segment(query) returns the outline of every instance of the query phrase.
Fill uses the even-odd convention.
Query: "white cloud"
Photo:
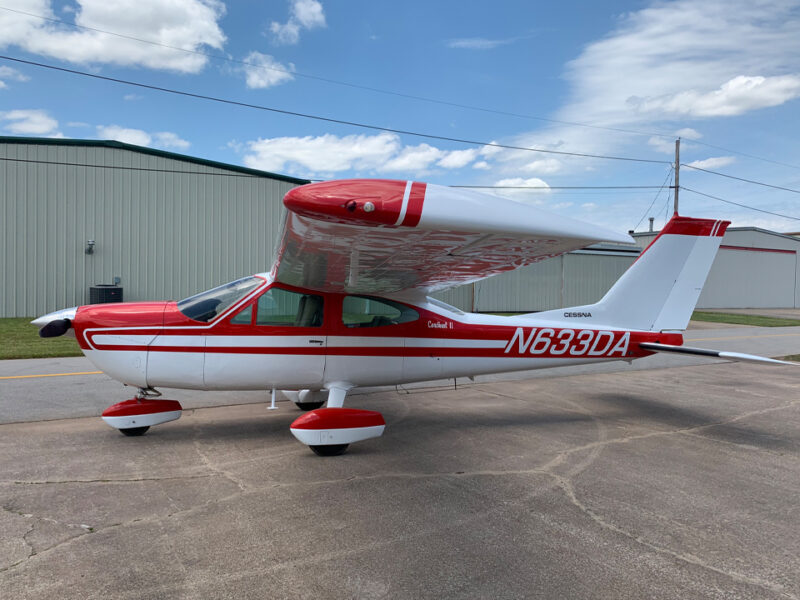
[[[475,49],[479,50],[492,49],[499,46],[508,44],[516,41],[516,38],[508,39],[495,39],[495,40],[477,37],[478,38],[468,38],[454,39],[447,42],[447,46],[450,48],[463,49]]]
[[[137,101],[143,99],[143,96],[136,94],[127,94],[123,96],[123,100],[128,101]]]
[[[122,127],[115,125],[108,126],[97,126],[97,132],[99,139],[108,139],[141,146],[149,146],[153,138],[146,132],[142,130]]]
[[[763,0],[652,1],[646,8],[622,15],[613,31],[585,47],[576,58],[567,64],[564,76],[569,85],[568,102],[552,116],[557,120],[639,131],[672,131],[687,142],[702,136],[691,121],[697,119],[723,119],[763,108],[793,101],[800,97],[800,28],[797,0],[770,2]],[[553,125],[503,140],[508,145],[599,154],[642,155],[642,138],[604,130],[565,125]],[[531,153],[503,150],[485,159],[498,172],[509,177],[532,172],[523,169],[532,162]],[[599,167],[610,163],[563,157],[560,174],[584,173],[587,167]],[[674,139],[653,137],[647,145],[666,155],[674,154]],[[633,141],[636,149],[623,149]],[[693,147],[688,142],[681,150]]]
[[[316,137],[286,137],[256,140],[246,143],[249,153],[244,156],[244,162],[248,167],[277,172],[297,172],[298,168],[307,173],[334,173],[352,169],[375,170],[399,153],[401,146],[398,136],[386,132],[374,136],[362,135],[353,135],[342,137],[329,134]]]
[[[293,45],[299,43],[299,37],[300,27],[298,23],[291,21],[284,24],[272,22],[270,26],[270,30],[274,36],[274,41],[279,44],[286,45]]]
[[[479,151],[476,149],[467,149],[465,150],[458,150],[447,152],[444,157],[439,160],[437,164],[443,168],[452,169],[462,168],[472,162],[478,155]]]
[[[231,147],[244,149],[244,162],[249,167],[276,172],[287,172],[305,176],[328,176],[345,171],[358,171],[376,174],[389,174],[402,173],[412,177],[427,174],[435,167],[446,169],[462,169],[480,155],[480,149],[452,150],[442,150],[426,143],[413,146],[403,146],[400,136],[386,132],[373,135],[352,135],[340,137],[330,134],[320,136],[290,137],[260,139]]]
[[[285,23],[271,22],[270,27],[275,43],[287,45],[293,45],[299,42],[301,29],[310,30],[316,28],[323,28],[327,25],[322,4],[317,0],[290,0],[290,19]]]
[[[486,161],[479,161],[475,163],[474,162],[473,167],[474,169],[483,170],[487,170],[491,169],[491,168],[490,164]]]
[[[187,149],[190,145],[189,141],[184,140],[174,133],[170,132],[161,132],[149,133],[143,130],[131,128],[127,128],[116,125],[110,125],[106,126],[97,126],[97,134],[100,139],[109,139],[140,146],[155,146],[165,148]]]
[[[0,120],[7,122],[4,126],[5,130],[10,133],[20,135],[38,135],[53,136],[57,135],[58,121],[53,118],[44,110],[13,110],[5,112],[0,112]]]
[[[152,135],[156,141],[155,145],[166,148],[172,148],[184,150],[188,149],[191,144],[187,141],[181,138],[177,134],[170,132],[157,132]]]
[[[309,29],[326,26],[326,21],[322,4],[317,0],[294,0],[291,5],[291,9],[292,17],[305,28]]]
[[[561,161],[551,158],[546,159],[540,159],[523,165],[520,170],[528,173],[543,174],[543,175],[556,173],[561,170],[562,165]]]
[[[713,157],[706,159],[693,161],[687,164],[686,166],[704,169],[714,169],[730,165],[736,161],[735,157],[727,156],[720,157]]]
[[[689,140],[695,140],[699,139],[703,137],[699,132],[694,129],[688,127],[680,129],[675,132],[675,136],[678,137]]]
[[[730,115],[786,101],[795,95],[795,75],[787,71],[788,66],[797,65],[800,58],[800,22],[793,14],[796,3],[741,0],[678,0],[674,2],[658,2],[642,10],[626,14],[615,31],[601,40],[588,45],[578,58],[569,63],[566,76],[573,86],[573,101],[557,116],[561,119],[610,126],[651,122],[663,117]]]
[[[226,39],[218,24],[225,11],[225,6],[218,0],[173,0],[167,3],[160,0],[78,0],[79,6],[74,16],[75,24],[95,30],[65,28],[54,23],[7,11],[0,11],[0,47],[15,46],[28,52],[80,64],[114,64],[190,73],[200,72],[209,60],[204,55],[181,52],[164,46],[170,46],[201,52],[205,46],[221,50]],[[50,0],[8,0],[5,4],[12,8],[56,19]],[[101,33],[98,29],[155,42],[163,46],[147,44],[132,39]]]
[[[262,89],[272,87],[294,79],[291,72],[294,71],[294,64],[290,63],[286,67],[271,56],[253,50],[245,59],[246,64],[243,69],[246,76],[246,84],[248,88],[255,89]]]
[[[536,204],[541,204],[543,200],[540,195],[550,193],[551,191],[548,184],[543,180],[539,178],[521,178],[518,177],[499,180],[493,184],[499,188],[507,187],[512,189],[494,189],[490,192],[519,202],[524,202]],[[514,188],[539,188],[537,189],[513,189]]]
[[[479,151],[480,156],[487,158],[494,156],[498,154],[504,150],[498,146],[490,145],[483,145]],[[498,144],[497,140],[492,140],[489,144]]]
[[[4,80],[21,82],[29,81],[29,77],[21,73],[16,69],[6,66],[0,66],[0,89],[6,89],[8,86]]]
[[[424,143],[417,146],[410,146],[406,147],[396,156],[379,167],[380,171],[395,172],[411,172],[420,173],[426,171],[432,163],[442,158],[446,153],[430,145]]]
[[[693,89],[651,98],[638,98],[631,102],[641,112],[653,112],[663,115],[673,114],[683,116],[702,117],[734,116],[753,110],[779,105],[800,96],[800,76],[791,75],[768,77],[759,76],[749,77],[740,75],[722,84],[718,89],[704,93]]]

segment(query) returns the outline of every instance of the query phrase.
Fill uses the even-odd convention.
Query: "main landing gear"
[[[311,410],[294,421],[290,427],[290,431],[299,441],[309,446],[313,452],[319,456],[334,456],[343,454],[351,443],[379,437],[385,429],[385,421],[379,412],[347,408],[343,408],[344,398],[352,386],[344,384],[329,387],[327,407]]]
[[[299,441],[309,446],[317,456],[334,456],[343,454],[352,443],[378,437],[383,434],[385,427],[383,416],[378,412],[343,407],[344,399],[352,386],[345,384],[333,384],[325,391],[304,390],[300,392],[286,393],[300,408],[307,411],[291,424],[290,431]],[[103,420],[126,436],[140,436],[146,433],[150,427],[180,418],[182,411],[180,403],[174,400],[159,399],[160,393],[151,388],[141,388],[134,398],[110,406],[102,414]],[[327,396],[327,407],[321,408]]]
[[[182,407],[178,401],[157,399],[161,394],[152,388],[140,388],[135,397],[108,407],[102,414],[102,419],[111,426],[118,429],[126,436],[141,436],[152,426],[179,419],[182,413]]]

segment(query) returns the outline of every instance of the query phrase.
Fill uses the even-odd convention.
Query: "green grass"
[[[773,327],[800,326],[800,320],[754,315],[695,311],[692,316],[692,320],[700,321],[746,325],[762,327]]]
[[[42,358],[49,357],[80,356],[82,354],[74,337],[70,336],[43,339],[38,336],[38,329],[30,324],[31,318],[5,318],[0,320],[0,359]]]
[[[800,362],[800,354],[796,355],[791,355],[783,357],[783,360],[791,361]]]

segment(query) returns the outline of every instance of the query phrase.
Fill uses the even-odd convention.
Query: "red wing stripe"
[[[413,181],[408,181],[406,185],[403,197],[402,202],[400,213],[398,218],[395,223],[395,227],[401,225],[406,215],[408,207],[410,193],[413,185]]]
[[[411,187],[406,215],[402,223],[403,226],[412,227],[416,227],[420,221],[427,184],[419,182],[414,182]]]

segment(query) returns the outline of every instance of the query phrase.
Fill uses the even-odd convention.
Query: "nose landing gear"
[[[141,436],[152,426],[175,420],[181,417],[182,407],[178,401],[157,399],[162,394],[151,388],[141,388],[134,398],[120,402],[109,407],[102,413],[102,419],[109,425],[120,430],[125,436]]]

